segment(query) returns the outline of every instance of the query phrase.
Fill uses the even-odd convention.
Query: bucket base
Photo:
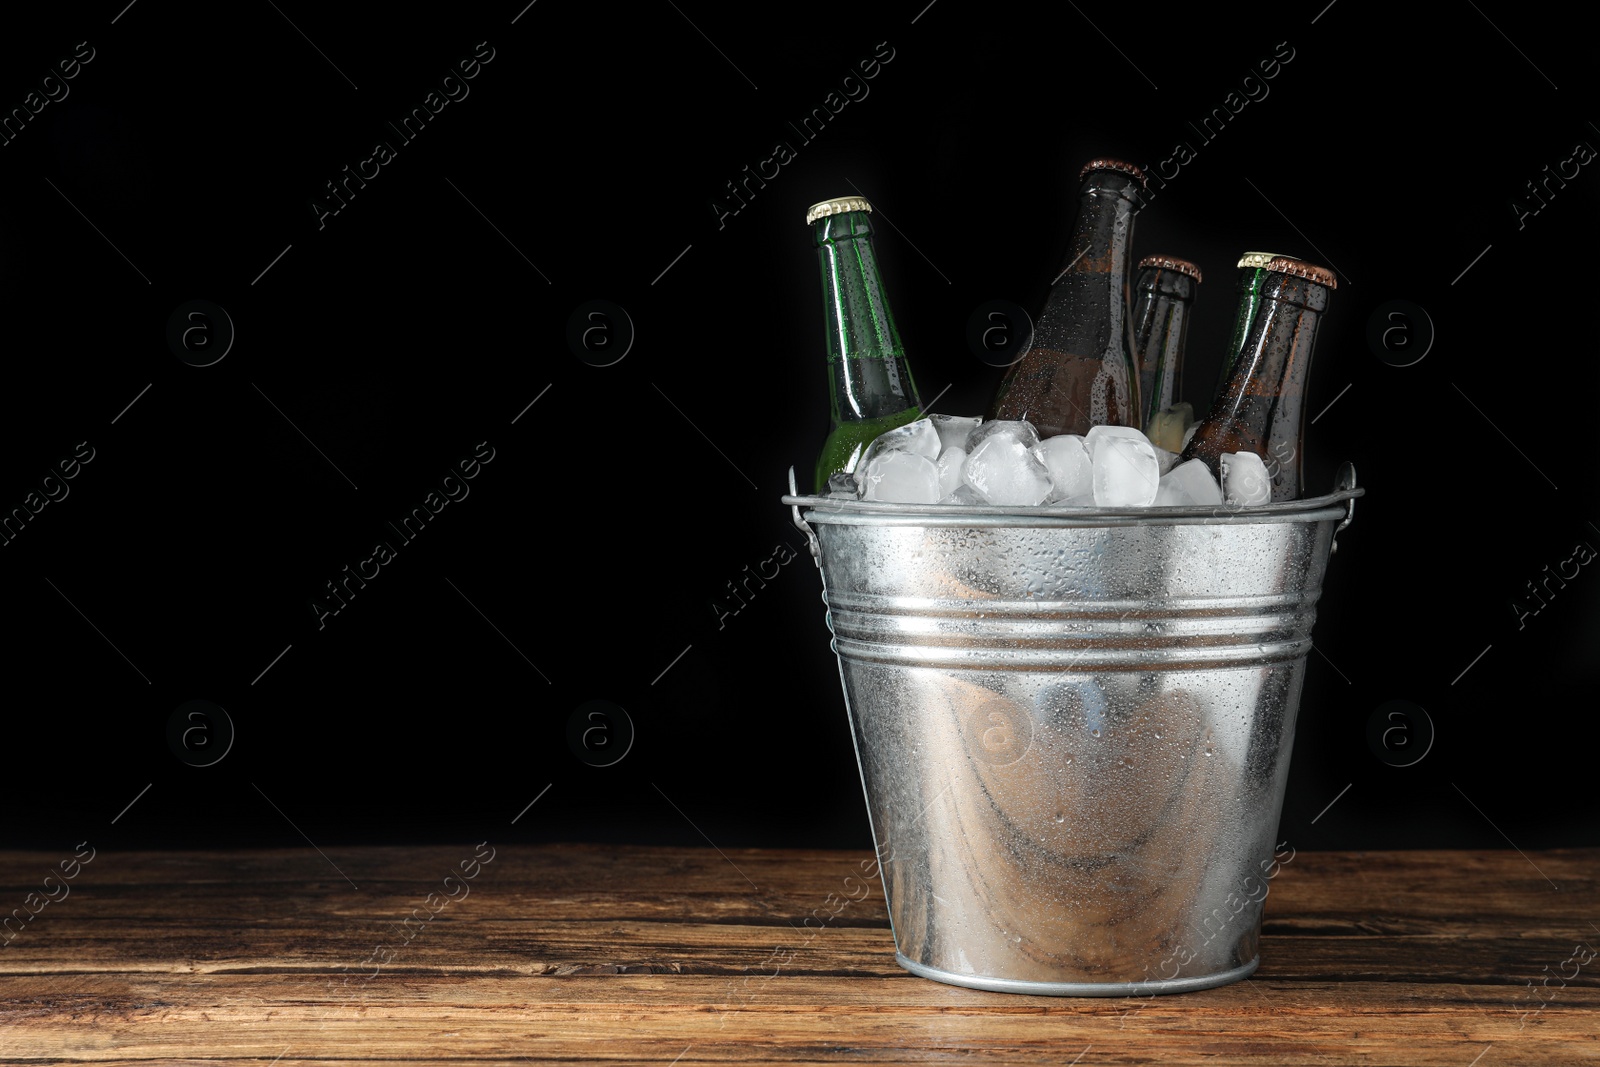
[[[897,951],[896,962],[916,976],[945,983],[996,992],[1033,995],[1089,997],[1139,996],[1188,992],[1212,988],[1242,980],[1254,972],[1259,964],[1259,956],[1236,968],[1204,976],[1170,979],[1158,979],[1113,983],[1045,982],[959,974],[913,961]]]

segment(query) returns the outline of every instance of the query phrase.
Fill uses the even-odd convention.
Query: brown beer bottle
[[[1252,452],[1261,457],[1272,480],[1272,501],[1297,499],[1301,489],[1305,391],[1318,323],[1337,282],[1330,270],[1288,257],[1251,254],[1240,260],[1240,305],[1235,331],[1235,350],[1230,356],[1226,378],[1206,418],[1197,427],[1181,458],[1201,458],[1220,480],[1220,457],[1225,453]]]
[[[1133,316],[1135,346],[1139,360],[1139,386],[1144,405],[1144,426],[1148,427],[1155,416],[1182,399],[1182,363],[1191,307],[1202,276],[1199,268],[1191,261],[1163,255],[1151,255],[1140,260]]]
[[[1145,203],[1146,179],[1138,167],[1118,160],[1096,159],[1080,171],[1079,205],[1066,265],[1054,282],[1034,331],[1032,348],[1006,372],[987,417],[991,419],[1030,421],[1043,439],[1062,434],[1084,434],[1094,425],[1140,426],[1142,419],[1128,291],[1130,250],[1135,215]]]

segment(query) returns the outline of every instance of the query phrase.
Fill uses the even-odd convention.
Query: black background
[[[0,507],[9,513],[80,440],[96,458],[0,552],[4,634],[5,843],[14,846],[206,847],[518,839],[869,847],[863,801],[812,563],[803,552],[719,628],[724,585],[800,539],[779,502],[791,464],[808,471],[827,427],[817,282],[804,207],[858,191],[879,208],[878,252],[923,398],[949,414],[983,411],[1000,376],[966,348],[967,316],[990,298],[1037,308],[1064,255],[1079,165],[1102,154],[1156,168],[1184,140],[1196,151],[1139,216],[1134,249],[1194,258],[1205,270],[1189,347],[1189,400],[1203,405],[1232,322],[1232,261],[1246,248],[1292,252],[1338,271],[1311,381],[1308,480],[1320,493],[1346,458],[1369,490],[1329,569],[1279,836],[1304,849],[1600,845],[1589,775],[1600,579],[1585,568],[1519,628],[1513,600],[1582,542],[1599,546],[1590,410],[1597,376],[1587,277],[1600,179],[1586,168],[1520,224],[1511,200],[1582,141],[1598,146],[1586,38],[1508,4],[1442,5],[1423,18],[1387,4],[1013,8],[945,0],[868,7],[520,4],[393,8],[111,0],[9,23],[0,42],[0,105],[8,113],[85,39],[95,58],[0,151],[0,296],[6,309]],[[323,629],[310,603],[483,440],[496,458]],[[167,747],[167,717],[192,698],[221,704],[238,730],[226,759],[191,768]],[[1420,364],[1390,367],[1367,346],[1368,316],[1394,298],[1425,307],[1438,336]],[[568,716],[589,699],[622,705],[638,731],[626,759],[595,769],[568,748]],[[1366,741],[1373,709],[1396,698],[1426,707],[1438,735],[1421,763],[1388,767]],[[592,298],[622,305],[638,331],[624,360],[587,366],[565,342],[568,315]],[[193,368],[168,348],[168,316],[193,298],[224,306],[237,331],[225,360]],[[387,130],[484,40],[495,57],[411,144]],[[810,144],[790,130],[865,58],[894,56]],[[1210,144],[1190,129],[1265,59],[1294,55]],[[383,139],[397,157],[320,227],[311,202]],[[720,225],[711,201],[782,139],[798,156]]]

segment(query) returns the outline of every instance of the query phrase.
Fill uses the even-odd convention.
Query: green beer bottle
[[[921,418],[920,402],[884,291],[872,243],[871,205],[862,197],[844,197],[817,203],[807,210],[806,222],[812,227],[821,270],[827,363],[830,389],[831,427],[816,466],[816,493],[826,493],[830,476],[837,472],[853,473],[869,444],[882,433]]]
[[[1286,258],[1275,252],[1250,251],[1242,254],[1236,266],[1239,271],[1236,287],[1239,302],[1232,339],[1226,352],[1213,395],[1220,395],[1226,387],[1233,370],[1233,364],[1250,331],[1251,326],[1262,305],[1261,286],[1266,277],[1266,265],[1278,258]]]

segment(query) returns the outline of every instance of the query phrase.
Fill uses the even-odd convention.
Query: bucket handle
[[[803,518],[798,505],[791,505],[792,517],[795,526],[805,534],[816,567],[821,570],[821,553],[820,544],[811,526]],[[791,498],[800,496],[798,491],[795,470],[791,464],[788,474],[788,479]]]
[[[1356,474],[1352,462],[1346,461],[1338,469],[1334,493],[1342,493],[1356,489]],[[1346,515],[1334,530],[1330,542],[1330,554],[1337,552],[1337,535],[1352,523],[1355,503],[1354,494],[1346,500]]]

